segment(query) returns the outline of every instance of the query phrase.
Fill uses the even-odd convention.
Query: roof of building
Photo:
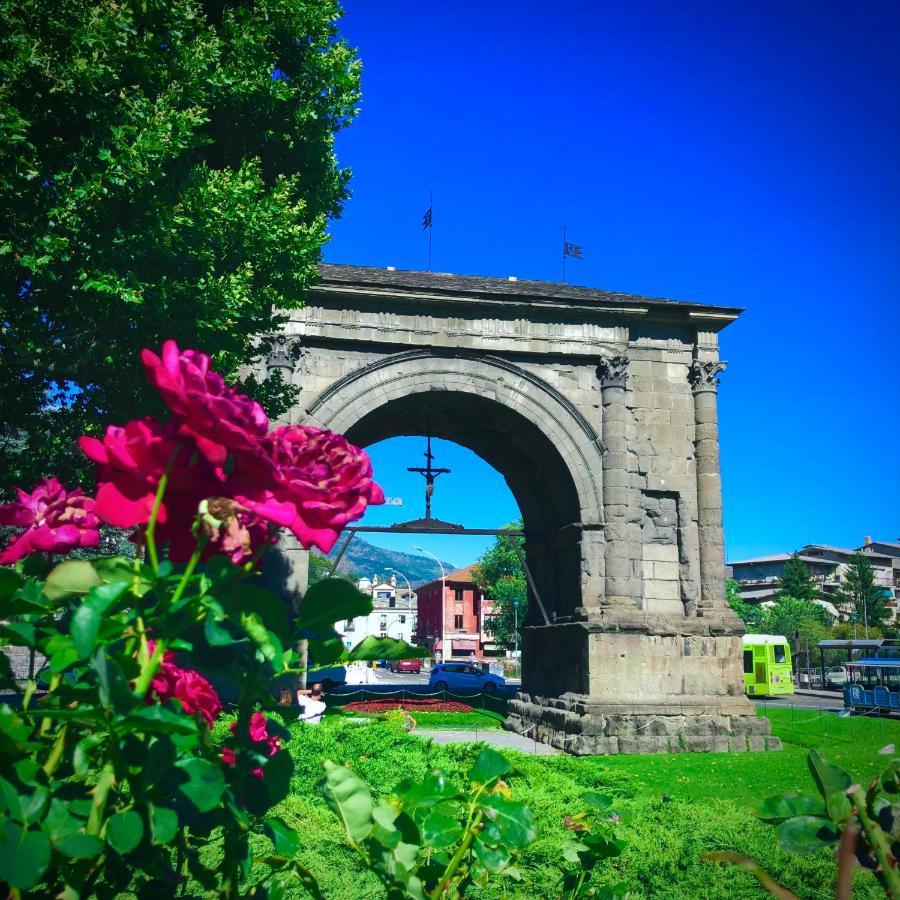
[[[731,562],[728,563],[729,566],[735,566],[774,562],[785,562],[792,558],[792,554],[784,553],[775,554]],[[820,564],[830,564],[837,565],[837,563],[831,560],[826,560],[819,557],[813,557],[801,555],[799,559],[804,562]]]
[[[472,573],[477,563],[472,563],[465,567],[446,573],[444,577],[444,582],[457,582],[470,583],[474,584]],[[417,590],[421,591],[427,587],[440,584],[442,579],[438,578],[419,586]]]
[[[502,299],[540,299],[569,300],[588,305],[617,305],[650,304],[658,306],[689,307],[726,311],[738,315],[743,309],[662,298],[654,298],[563,283],[393,269],[346,265],[321,264],[318,269],[326,286],[344,284],[385,290],[401,288],[449,296],[465,294]]]
[[[806,550],[817,549],[837,553],[849,555],[853,555],[856,551],[851,549],[843,548],[822,544],[806,544],[801,550]]]

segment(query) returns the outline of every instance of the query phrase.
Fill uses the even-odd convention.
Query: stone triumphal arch
[[[743,694],[741,622],[726,605],[717,425],[718,332],[738,316],[737,309],[616,294],[570,285],[325,265],[304,309],[294,312],[282,333],[266,338],[266,367],[279,370],[303,390],[289,420],[337,430],[362,447],[395,435],[431,433],[469,447],[503,474],[522,511],[533,594],[522,635],[524,685],[511,706],[510,727],[575,753],[647,752],[686,749],[764,749],[777,743]]]

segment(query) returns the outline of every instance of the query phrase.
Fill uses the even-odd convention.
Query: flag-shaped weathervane
[[[428,230],[428,264],[427,271],[431,272],[432,241],[433,225],[433,192],[429,192],[429,206],[423,217],[422,224],[423,230]]]
[[[567,241],[566,226],[563,226],[563,256],[562,260],[563,272],[563,282],[566,282],[566,261],[567,257],[572,257],[576,259],[584,259],[583,250],[583,246],[573,243]]]

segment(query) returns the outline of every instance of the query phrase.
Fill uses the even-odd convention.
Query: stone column
[[[303,548],[293,534],[283,529],[279,532],[277,544],[265,557],[263,567],[263,582],[288,603],[295,616],[299,615],[300,606],[308,586],[309,552]],[[270,376],[278,372],[285,383],[291,384],[298,365],[304,354],[301,340],[294,336],[277,333],[265,336],[260,342],[265,351],[263,360],[266,373]],[[307,666],[307,640],[301,640],[295,645],[300,657],[299,666]],[[306,688],[306,672],[299,674],[293,688]],[[287,420],[283,419],[273,424],[277,426],[289,424]]]
[[[696,423],[695,447],[700,573],[700,596],[698,612],[704,609],[721,608],[725,607],[725,566],[722,509],[722,499],[718,436],[717,393],[719,374],[727,367],[724,362],[694,360],[688,374],[693,391]]]
[[[603,456],[603,492],[605,552],[605,591],[604,606],[624,606],[635,609],[640,593],[640,583],[635,574],[635,560],[640,558],[640,536],[639,525],[633,522],[630,474],[628,470],[626,386],[629,360],[627,356],[621,355],[600,360],[597,373],[601,386],[602,408],[602,440],[607,452]]]

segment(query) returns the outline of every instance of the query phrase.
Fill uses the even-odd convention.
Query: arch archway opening
[[[539,424],[493,399],[462,391],[434,390],[399,397],[372,408],[346,430],[346,437],[363,448],[393,437],[427,435],[451,441],[474,452],[503,476],[519,508],[526,533],[526,558],[536,590],[549,617],[558,620],[573,616],[582,604],[579,541],[580,504],[573,480],[561,451],[544,433]],[[527,624],[543,624],[543,618],[530,585]],[[484,521],[459,523],[469,527],[483,527]]]

